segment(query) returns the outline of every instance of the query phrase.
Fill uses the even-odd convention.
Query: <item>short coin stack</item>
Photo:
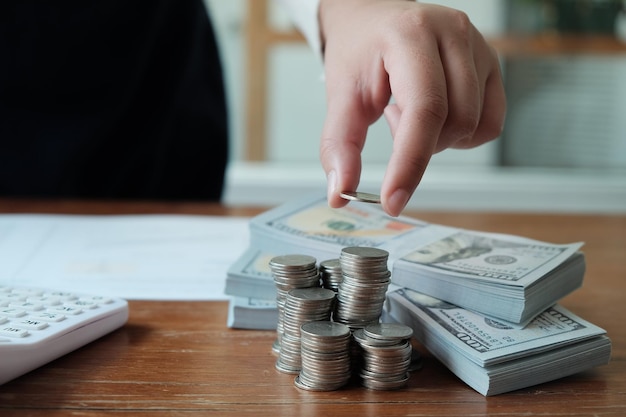
[[[351,332],[348,326],[330,321],[304,323],[301,328],[301,346],[302,368],[299,374],[295,379],[295,384],[298,388],[315,391],[327,391],[339,389],[347,383],[351,377],[349,344],[351,339]]]
[[[278,353],[280,350],[281,340],[283,332],[283,324],[284,308],[288,292],[292,289],[301,288],[319,287],[319,273],[317,267],[317,259],[311,256],[298,254],[290,254],[273,257],[270,261],[269,264],[277,291],[277,295],[276,302],[278,311],[277,338],[273,347],[274,352]]]
[[[413,332],[411,328],[402,324],[388,323],[380,323],[365,327],[354,332],[353,336],[362,349],[362,363],[359,375],[364,386],[371,389],[380,390],[388,390],[402,388],[408,382],[412,356],[412,348],[410,342]]]
[[[319,268],[320,278],[322,282],[322,286],[337,292],[339,286],[343,279],[340,261],[337,257],[333,259],[329,259],[321,262]]]
[[[279,352],[279,356],[276,362],[276,368],[280,371],[286,373],[298,373],[301,368],[301,326],[309,322],[328,321],[330,318],[335,298],[335,293],[331,290],[318,287],[310,288],[298,288],[290,290],[287,295],[283,314],[283,333],[281,337],[281,343]]]
[[[353,330],[378,322],[381,315],[391,275],[387,265],[389,253],[381,249],[369,247],[347,247],[342,249],[340,260],[343,279],[338,288],[337,305],[333,320],[347,325]]]

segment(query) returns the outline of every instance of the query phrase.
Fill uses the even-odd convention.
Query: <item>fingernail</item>
[[[328,173],[327,178],[327,199],[330,201],[336,192],[337,182],[337,178],[335,170],[332,170]]]
[[[389,199],[387,206],[391,215],[398,216],[402,211],[405,207],[411,195],[406,191],[402,189],[398,189],[393,193]]]

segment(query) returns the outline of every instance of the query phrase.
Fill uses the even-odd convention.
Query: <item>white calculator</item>
[[[47,289],[4,285],[0,283],[0,385],[41,366],[86,344],[124,325],[128,318],[128,303],[124,299],[113,297],[58,291]]]

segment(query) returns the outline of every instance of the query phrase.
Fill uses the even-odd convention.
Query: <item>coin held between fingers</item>
[[[370,203],[380,204],[381,202],[380,196],[376,194],[362,192],[352,191],[342,191],[339,196],[347,200],[356,201]]]

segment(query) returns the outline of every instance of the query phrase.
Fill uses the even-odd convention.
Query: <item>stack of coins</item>
[[[409,370],[412,360],[412,350],[410,339],[413,333],[411,328],[402,324],[380,323],[367,326],[354,332],[353,337],[362,349],[362,363],[359,375],[364,386],[371,389],[380,390],[398,389],[405,386],[409,378]]]
[[[341,268],[340,260],[337,258],[323,261],[320,263],[319,268],[320,277],[323,287],[337,292],[339,285],[343,279]]]
[[[269,263],[270,268],[277,290],[277,296],[276,300],[278,312],[277,334],[277,338],[272,347],[273,351],[278,354],[280,350],[283,327],[284,308],[287,295],[290,290],[296,288],[301,288],[320,287],[319,274],[316,263],[316,259],[312,256],[296,254],[274,256]]]
[[[276,362],[276,369],[285,373],[298,373],[301,368],[301,326],[306,323],[320,321],[328,321],[330,318],[335,298],[335,293],[331,290],[318,287],[316,288],[298,288],[290,290],[287,295],[283,313],[283,332],[280,345],[279,356]]]
[[[351,337],[351,333],[349,327],[342,324],[330,321],[309,322],[301,326],[301,350],[302,364],[300,373],[295,379],[296,387],[307,390],[318,391],[327,391],[339,389],[347,383],[351,377],[349,345]]]
[[[337,305],[334,316],[334,320],[347,325],[353,330],[378,322],[381,315],[391,274],[387,266],[388,252],[381,249],[369,247],[346,247],[341,251],[340,260],[342,275],[342,281],[338,288]]]

